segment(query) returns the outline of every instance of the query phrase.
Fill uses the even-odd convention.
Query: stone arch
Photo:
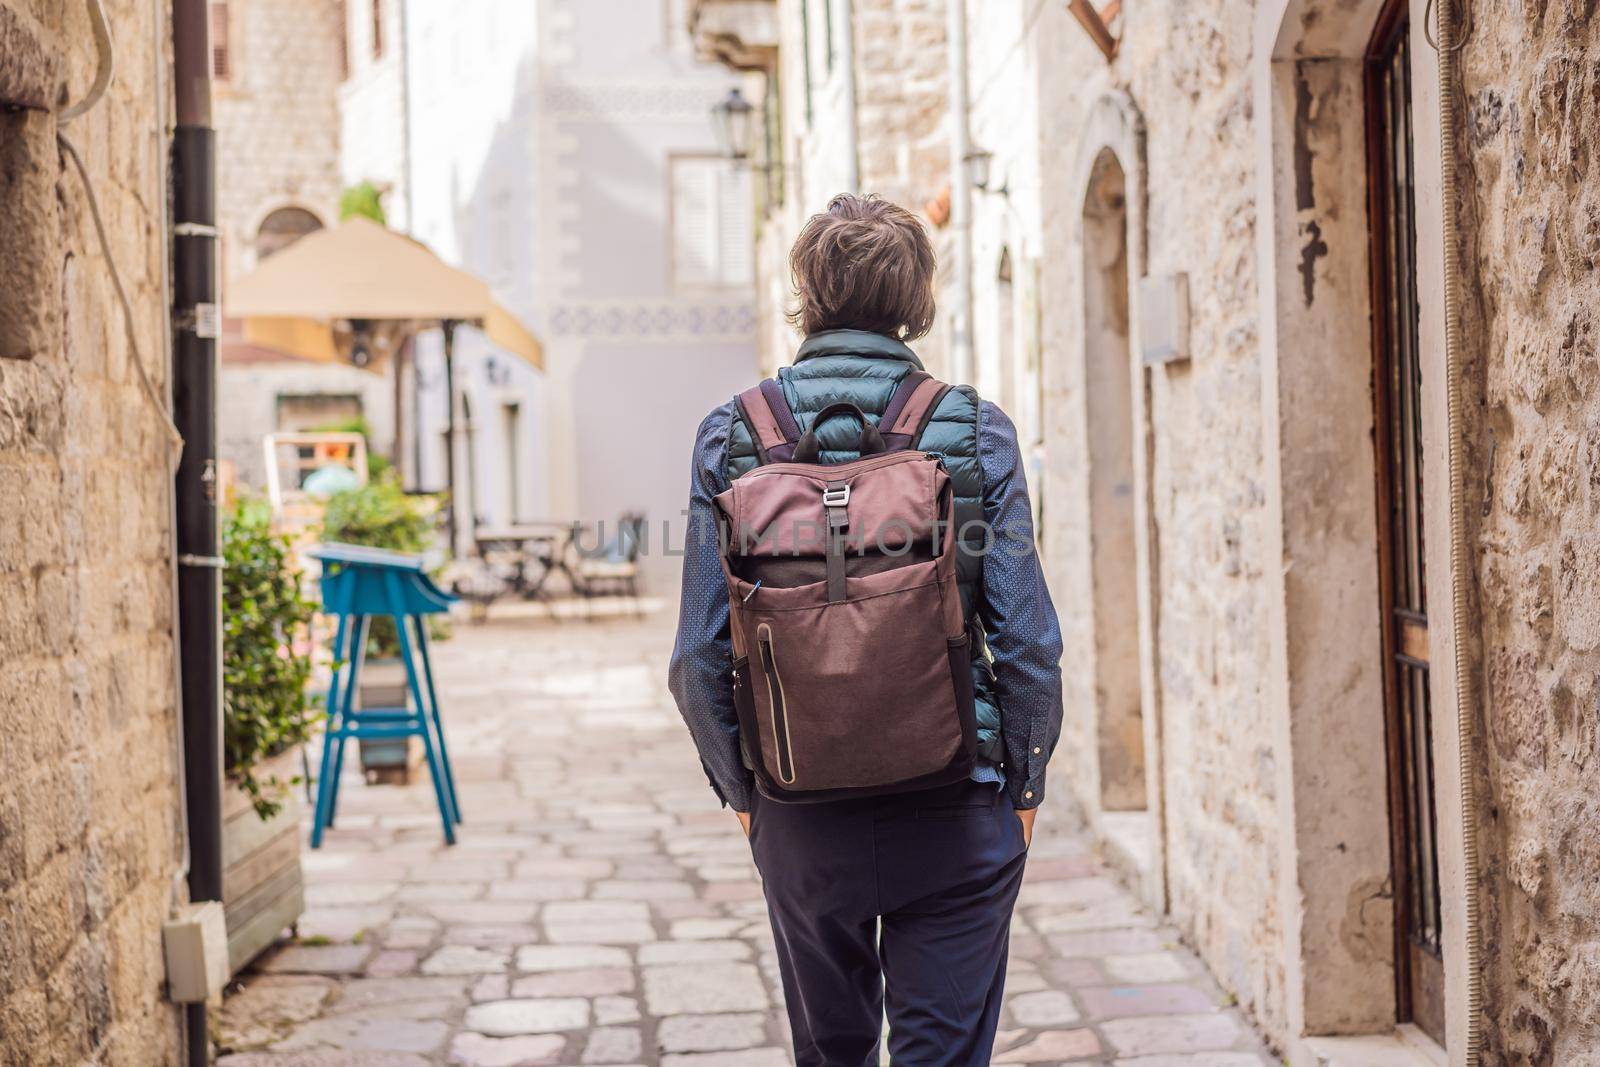
[[[1256,8],[1254,76],[1258,188],[1257,236],[1266,481],[1270,656],[1267,697],[1275,706],[1285,998],[1291,1043],[1316,1035],[1382,1033],[1395,1027],[1392,910],[1385,906],[1391,877],[1374,477],[1371,337],[1350,324],[1371,321],[1363,67],[1367,48],[1385,0],[1270,0]],[[1437,103],[1433,54],[1412,48],[1418,217],[1437,217]],[[1435,716],[1442,885],[1449,878],[1453,782],[1455,750],[1444,742],[1448,716]],[[1438,307],[1437,226],[1418,228],[1420,295]],[[1444,511],[1440,505],[1428,516],[1429,572],[1443,577]],[[1424,412],[1425,450],[1434,458],[1443,442],[1426,425],[1444,426],[1442,411]],[[1443,670],[1432,680],[1435,708],[1448,708],[1453,679]],[[1438,329],[1424,314],[1421,350],[1438,353]],[[1408,0],[1412,25],[1420,27],[1427,0]],[[1446,952],[1453,925],[1446,903]]]

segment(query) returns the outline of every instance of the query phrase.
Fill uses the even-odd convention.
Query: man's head
[[[908,210],[873,196],[860,197],[842,193],[831,200],[825,212],[810,217],[791,250],[790,265],[798,303],[790,318],[805,334],[834,329],[865,330],[904,340],[913,340],[926,334],[933,325],[935,309],[933,290],[935,260],[930,241],[920,221]]]

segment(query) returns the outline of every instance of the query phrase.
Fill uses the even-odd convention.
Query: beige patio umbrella
[[[253,272],[233,280],[224,291],[224,313],[244,320],[245,340],[307,359],[326,362],[352,362],[351,354],[359,354],[358,366],[375,367],[410,329],[437,323],[443,331],[448,403],[447,436],[451,447],[447,475],[452,504],[448,510],[450,544],[453,551],[456,430],[453,349],[455,328],[463,322],[482,329],[492,342],[538,368],[543,368],[542,346],[532,332],[494,298],[486,282],[441,260],[422,243],[359,216],[306,236],[262,262]]]
[[[232,281],[223,295],[226,314],[244,319],[245,339],[315,361],[340,360],[335,331],[338,324],[392,321],[469,324],[482,328],[491,341],[534,366],[543,367],[542,347],[534,334],[494,298],[487,283],[468,272],[448,265],[421,243],[359,216],[329,229],[312,232],[264,261],[252,272]]]

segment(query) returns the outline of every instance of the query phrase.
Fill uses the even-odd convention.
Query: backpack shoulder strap
[[[951,387],[922,371],[914,371],[901,379],[878,424],[887,449],[892,450],[915,447],[939,403]]]
[[[739,414],[751,431],[760,464],[789,461],[801,435],[798,425],[786,400],[779,381],[769,378],[757,385],[740,393],[735,399]]]

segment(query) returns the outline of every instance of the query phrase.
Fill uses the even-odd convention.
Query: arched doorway
[[[1094,619],[1096,728],[1101,806],[1104,810],[1143,810],[1146,806],[1144,731],[1141,687],[1134,415],[1130,353],[1129,250],[1126,175],[1114,150],[1104,147],[1095,158],[1082,209],[1083,313],[1089,479],[1090,543]]]

